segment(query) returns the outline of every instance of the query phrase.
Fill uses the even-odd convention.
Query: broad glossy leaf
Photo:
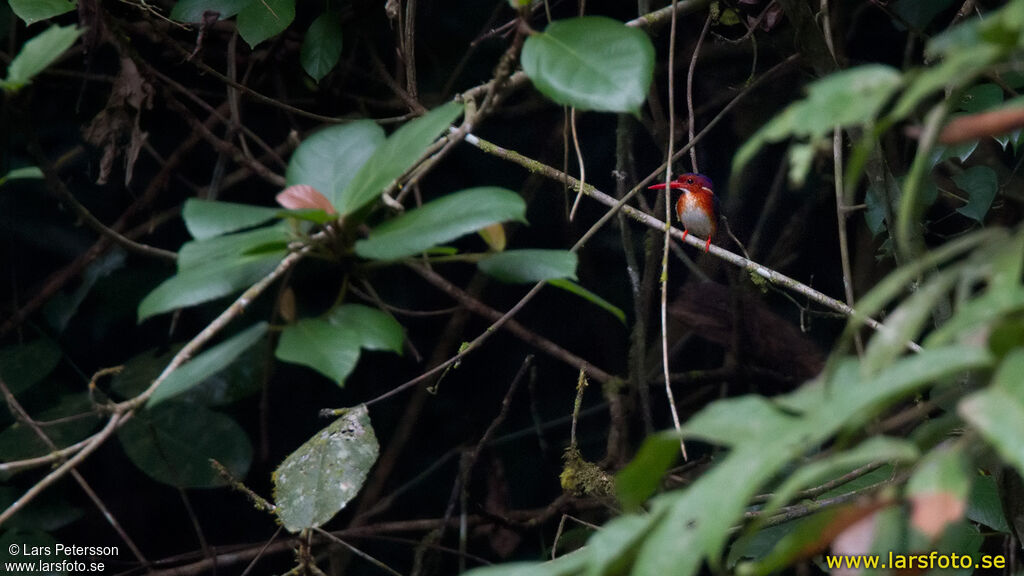
[[[969,194],[969,200],[967,204],[957,209],[957,212],[982,224],[998,190],[998,178],[994,170],[987,166],[972,166],[963,172],[954,176],[953,179],[959,188]]]
[[[35,166],[27,166],[10,170],[7,174],[0,178],[0,186],[10,180],[23,179],[43,179],[44,176],[41,170]]]
[[[401,355],[404,338],[404,332],[402,326],[391,316],[379,310],[358,304],[346,304],[336,308],[327,315],[327,320],[333,325],[355,333],[360,347],[369,350],[390,351]]]
[[[228,416],[210,410],[201,405],[179,402],[167,402],[158,406],[138,412],[123,425],[117,433],[121,444],[132,463],[149,476],[160,482],[181,488],[211,488],[225,485],[225,481],[212,467],[209,460],[214,459],[223,464],[235,478],[245,478],[252,461],[252,446],[245,432],[237,422]]]
[[[243,257],[221,261],[213,261],[206,265],[200,265],[181,271],[161,284],[143,299],[138,308],[138,321],[140,322],[151,316],[180,308],[205,302],[244,290],[271,272],[285,255],[284,250],[270,253]]]
[[[1019,473],[1024,474],[1024,379],[1019,375],[1024,374],[1024,351],[1018,350],[1008,355],[996,375],[992,386],[969,396],[960,402],[957,412],[975,428],[979,430],[981,434],[1009,464],[1013,465]]]
[[[82,32],[74,26],[52,26],[37,36],[25,43],[9,65],[6,79],[2,83],[3,88],[8,91],[14,92],[31,82],[33,78],[57,60],[67,50],[73,45]]]
[[[873,463],[894,463],[912,461],[920,455],[915,444],[905,440],[880,436],[868,439],[852,449],[840,452],[830,457],[801,466],[782,483],[773,493],[772,499],[763,507],[766,516],[791,500],[799,491],[846,474],[857,468]]]
[[[546,562],[507,562],[476,568],[464,573],[464,576],[571,576],[580,574],[586,567],[590,557],[588,549],[580,549]],[[530,0],[515,0],[528,2]]]
[[[743,145],[734,157],[733,172],[738,173],[760,148],[769,142],[776,142],[792,136],[814,139],[824,136],[838,126],[863,125],[872,123],[893,94],[902,85],[902,78],[898,70],[881,64],[869,64],[830,74],[808,86],[808,97],[792,104],[773,118]]]
[[[371,230],[369,237],[356,243],[355,252],[365,258],[380,260],[391,260],[419,254],[438,244],[449,241],[497,222],[512,221],[525,222],[525,203],[519,195],[509,190],[496,187],[480,187],[465,190],[444,196],[392,219]]]
[[[249,348],[225,368],[183,394],[178,400],[212,407],[229,404],[254,394],[260,390],[264,380],[263,373],[266,368],[269,347],[258,344]],[[148,350],[124,362],[124,369],[111,380],[110,389],[122,399],[126,399],[136,396],[146,390],[184,345],[179,343],[160,353],[155,349]]]
[[[1012,533],[1004,512],[997,484],[994,478],[989,475],[976,474],[973,479],[966,514],[967,518],[1001,532],[1008,534]]]
[[[220,20],[229,18],[237,14],[248,5],[262,0],[179,0],[170,13],[171,18],[182,22],[197,23],[202,22],[204,13],[209,12],[218,12]]]
[[[300,61],[306,72],[318,82],[330,72],[337,63],[342,52],[343,40],[340,16],[336,13],[329,11],[324,11],[310,26],[305,36],[300,54]]]
[[[252,227],[277,217],[280,210],[273,208],[227,202],[200,200],[192,198],[186,201],[181,215],[189,232],[195,239],[204,239]]]
[[[890,9],[900,17],[892,19],[892,24],[900,30],[905,30],[904,23],[908,23],[916,32],[923,32],[932,20],[952,4],[952,0],[900,0],[892,5]]]
[[[593,292],[574,282],[566,279],[556,279],[548,280],[548,284],[576,295],[594,304],[608,312],[617,318],[621,323],[625,324],[626,318],[624,311]]]
[[[654,494],[661,485],[663,475],[681,456],[679,436],[673,432],[661,432],[647,437],[631,462],[617,474],[615,483],[618,499],[626,510],[635,511],[649,498]]]
[[[147,407],[151,408],[169,399],[188,391],[229,366],[234,361],[264,336],[268,327],[267,322],[260,322],[221,343],[203,352],[170,374],[157,388],[147,402]]]
[[[341,194],[375,151],[385,140],[384,130],[371,120],[360,120],[347,124],[327,127],[316,132],[304,140],[292,155],[286,173],[286,182],[288,186],[304,184],[312,186],[326,196],[337,209]]]
[[[239,35],[252,47],[284,31],[295,17],[295,0],[257,0],[248,4],[238,13],[237,24]]]
[[[377,460],[379,448],[365,405],[361,405],[350,410],[314,436],[286,458],[273,474],[275,511],[285,528],[294,533],[308,528],[319,527],[328,521],[359,493],[370,469]]]
[[[214,262],[226,262],[248,256],[257,256],[268,251],[283,250],[291,237],[286,223],[279,223],[273,226],[242,232],[187,242],[179,250],[177,263],[179,271],[208,266]]]
[[[654,50],[652,43],[644,32],[609,18],[597,16],[586,16],[552,22],[542,33],[531,34],[524,44],[521,56],[522,67],[537,89],[557,103],[585,110],[637,113],[647,96],[653,76]]]
[[[968,112],[981,112],[997,106],[1003,102],[1003,89],[994,83],[984,83],[972,87],[967,90],[961,95],[959,103],[959,109]]]
[[[477,262],[480,270],[502,282],[511,283],[531,283],[545,280],[569,278],[576,279],[576,270],[579,259],[575,253],[561,250],[512,250],[488,256]]]
[[[325,317],[304,319],[284,328],[276,350],[276,357],[281,360],[313,368],[341,385],[358,362],[361,347],[372,350],[389,350],[401,354],[404,335],[400,324],[387,314],[365,306],[351,304],[338,307]]]
[[[9,390],[16,395],[32,386],[44,378],[56,367],[62,356],[62,352],[58,344],[50,338],[43,337],[20,344],[13,344],[0,348],[0,374]]]
[[[49,422],[45,429],[51,441],[59,448],[67,447],[84,439],[96,429],[102,421],[101,416],[97,414],[88,394],[83,391],[49,399],[49,407],[31,415],[39,422]],[[50,445],[43,442],[32,428],[23,424],[17,423],[0,432],[0,461],[13,461],[46,455],[52,452]]]
[[[75,4],[67,0],[9,0],[9,4],[12,11],[28,25],[30,25],[38,21],[48,19],[71,11],[75,9]]]
[[[455,102],[449,102],[416,119],[405,124],[389,137],[362,166],[338,198],[330,197],[339,213],[345,215],[356,211],[377,198],[385,188],[409,169],[423,156],[427,149],[449,126],[462,113],[463,105]]]

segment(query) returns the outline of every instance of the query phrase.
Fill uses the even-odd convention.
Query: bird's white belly
[[[710,235],[712,227],[711,222],[704,211],[700,209],[697,199],[688,196],[685,200],[685,208],[681,217],[681,221],[689,233],[705,239]]]

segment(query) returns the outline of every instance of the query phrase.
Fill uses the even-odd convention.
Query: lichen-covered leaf
[[[322,526],[357,495],[378,455],[379,446],[365,404],[351,409],[288,456],[273,475],[276,512],[282,523],[289,531],[296,533],[304,529]]]

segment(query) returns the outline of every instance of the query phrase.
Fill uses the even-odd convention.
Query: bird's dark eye
[[[686,182],[688,183],[686,184],[692,184],[694,183],[694,179],[692,178],[688,178]]]

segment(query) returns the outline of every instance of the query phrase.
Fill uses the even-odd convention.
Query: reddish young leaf
[[[288,209],[296,210],[305,209],[318,209],[323,210],[329,214],[336,214],[336,211],[327,198],[320,192],[311,186],[302,184],[288,186],[280,193],[276,197],[276,201],[282,206]]]

